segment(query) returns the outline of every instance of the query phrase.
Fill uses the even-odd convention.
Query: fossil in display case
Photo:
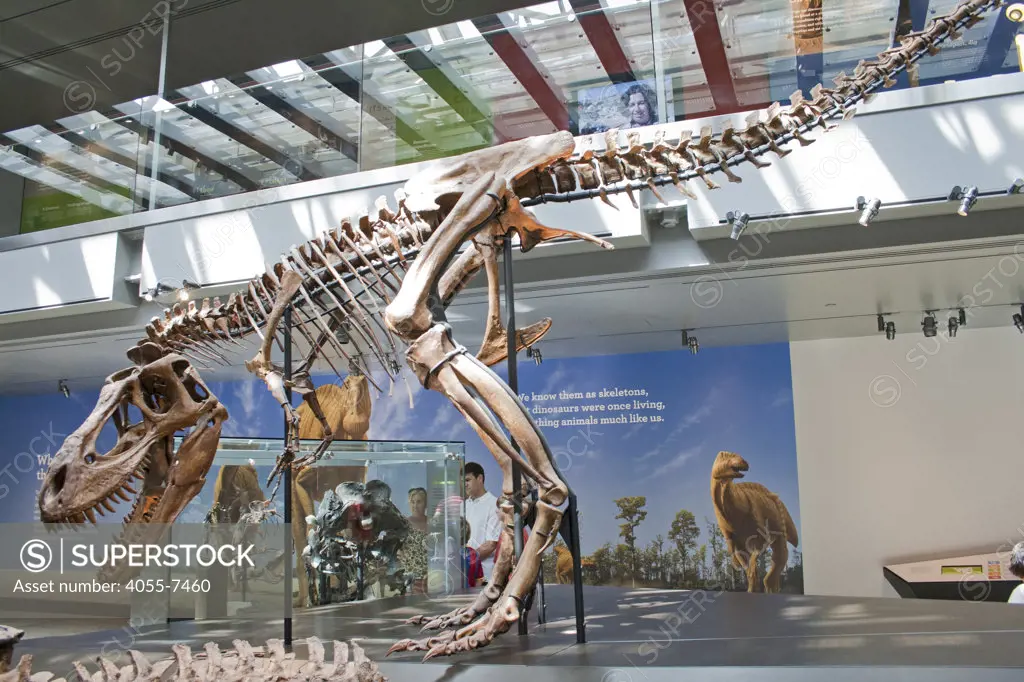
[[[376,479],[365,483],[345,482],[325,494],[314,516],[307,517],[308,537],[304,554],[307,564],[321,581],[321,601],[326,604],[325,589],[328,577],[333,576],[339,579],[342,602],[362,598],[365,586],[379,582],[405,595],[408,585],[398,564],[398,554],[407,538],[411,527],[406,518],[390,499],[391,491],[388,485]]]
[[[445,632],[433,637],[398,641],[391,650],[423,650],[428,658],[483,647],[516,623],[536,584],[542,552],[554,541],[569,494],[541,432],[511,389],[489,367],[505,358],[506,334],[500,319],[498,253],[514,235],[524,253],[544,241],[576,238],[610,250],[611,244],[591,235],[542,225],[527,207],[597,198],[611,204],[610,194],[626,193],[635,207],[637,193],[670,185],[691,196],[686,183],[699,178],[709,190],[719,187],[712,176],[718,172],[735,184],[743,181],[731,168],[748,162],[760,169],[768,152],[784,157],[786,144],[811,145],[814,129],[831,130],[830,119],[853,116],[854,105],[895,82],[892,78],[1001,4],[996,0],[966,0],[921,31],[901,37],[901,45],[835,79],[835,88],[814,87],[808,99],[798,90],[785,107],[777,103],[747,118],[747,129],[684,131],[676,143],[659,134],[649,149],[633,131],[620,149],[618,131],[608,131],[601,151],[586,137],[580,144],[566,131],[509,142],[433,162],[396,192],[394,206],[383,196],[369,209],[283,254],[277,262],[226,298],[176,304],[145,328],[147,337],[127,353],[135,365],[109,377],[88,420],[66,439],[50,466],[39,496],[40,519],[49,523],[94,521],[114,497],[137,496],[124,542],[146,543],[148,525],[170,523],[203,485],[227,412],[198,376],[201,366],[229,363],[227,356],[256,335],[261,350],[245,364],[282,406],[289,424],[285,445],[268,485],[287,468],[300,472],[323,457],[335,435],[319,406],[310,373],[318,359],[365,377],[378,393],[402,379],[401,354],[421,385],[450,399],[497,459],[504,473],[500,506],[506,534],[487,585],[471,604],[439,617],[411,620]],[[457,342],[446,319],[446,307],[481,269],[486,273],[489,306],[481,348],[474,354]],[[323,428],[323,440],[314,451],[299,458],[299,416],[285,394],[288,388],[298,393]],[[290,320],[287,331],[310,349],[293,368],[272,361],[273,347],[283,348],[284,320]],[[512,509],[536,518],[520,560],[513,566]],[[532,346],[550,329],[550,318],[515,331],[517,351]],[[114,417],[118,442],[106,455],[97,455],[94,442],[105,421]],[[515,460],[539,497],[535,503],[513,490],[510,464]],[[176,454],[169,445],[175,431],[192,428]],[[143,414],[140,422],[128,423],[126,406],[133,405]],[[128,485],[132,477],[143,480],[139,493]]]

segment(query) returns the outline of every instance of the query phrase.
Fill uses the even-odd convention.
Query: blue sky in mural
[[[519,374],[520,394],[555,394],[555,400],[525,402],[541,425],[552,419],[608,419],[625,413],[627,423],[541,427],[559,466],[580,500],[583,553],[590,553],[603,544],[619,542],[614,498],[646,495],[648,518],[637,528],[638,541],[645,545],[660,534],[665,538],[677,510],[687,509],[695,515],[705,541],[704,519],[714,520],[710,494],[710,469],[718,450],[739,452],[751,464],[746,480],[762,483],[781,496],[799,526],[796,450],[788,344],[703,349],[696,357],[685,351],[547,360],[539,367],[521,357]],[[452,405],[439,394],[423,390],[411,380],[408,390],[403,382],[374,401],[369,438],[376,440],[464,441],[468,459],[484,465],[489,491],[499,493],[501,482],[496,462]],[[51,432],[66,435],[79,425],[95,404],[96,393],[75,392],[69,401],[59,394],[2,399],[0,427],[8,437],[0,446],[0,461],[9,462],[20,452],[29,451],[33,438]],[[256,381],[210,382],[209,386],[231,412],[223,436],[280,438],[282,430],[282,411],[262,383]],[[0,518],[25,521],[38,487],[34,474],[26,474],[0,498]],[[611,389],[646,391],[646,395],[601,398],[601,391]],[[186,520],[197,522],[203,505],[193,504]],[[45,436],[34,442],[37,453],[50,449]],[[630,414],[644,416],[653,421],[629,423]],[[396,490],[395,501],[404,509],[404,491]],[[561,392],[582,394],[582,398],[558,397]],[[213,470],[204,498],[212,494]],[[574,408],[579,411],[557,414],[551,411]],[[633,400],[647,404],[635,410]],[[24,468],[27,456],[18,461]]]
[[[638,541],[646,545],[660,533],[664,538],[677,511],[686,508],[695,515],[703,535],[704,519],[714,520],[710,494],[710,468],[719,450],[739,452],[752,466],[746,480],[762,483],[781,496],[799,526],[797,471],[790,365],[788,344],[703,349],[696,357],[684,351],[547,360],[540,366],[520,359],[519,382],[520,394],[596,393],[594,398],[526,402],[537,421],[556,418],[551,412],[537,414],[538,405],[550,409],[643,402],[662,403],[664,407],[633,410],[635,415],[662,416],[663,422],[541,427],[560,469],[579,497],[583,552],[589,553],[606,542],[617,543],[619,525],[613,500],[623,496],[646,495],[648,516],[638,529]],[[490,453],[449,402],[437,394],[413,388],[414,409],[410,409],[407,390],[396,385],[393,395],[374,400],[370,438],[376,440],[465,441],[468,460],[480,462],[487,473],[487,488],[496,495],[500,489],[500,472]],[[274,428],[281,418],[267,392],[235,385],[235,398],[243,404],[232,415],[254,417],[269,409]],[[646,390],[647,395],[600,399],[602,389]],[[581,412],[557,414],[557,419],[607,418],[620,412]],[[258,426],[238,420],[231,430],[238,435],[257,435]]]

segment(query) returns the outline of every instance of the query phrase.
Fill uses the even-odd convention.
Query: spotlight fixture
[[[894,322],[890,321],[886,323],[885,330],[887,340],[894,340],[896,336],[896,331]]]
[[[532,358],[536,362],[534,363],[538,365],[542,364],[543,358],[540,349],[532,346],[528,346],[526,350],[527,358]]]
[[[979,191],[976,186],[971,186],[964,189],[956,185],[951,191],[949,196],[949,200],[960,200],[960,206],[957,212],[959,216],[967,216],[969,212],[976,202],[978,197]]]
[[[58,383],[58,387],[61,392],[65,398],[70,398],[70,391],[65,381],[62,378]]]
[[[1016,313],[1011,317],[1017,329],[1020,333],[1024,334],[1024,317],[1022,317],[1020,313]]]
[[[176,290],[162,282],[158,282],[156,286],[142,293],[142,297],[148,302],[152,302],[157,297],[165,293],[169,293]]]
[[[738,240],[746,228],[750,217],[748,213],[742,212],[735,212],[731,211],[726,214],[726,220],[732,227],[731,238],[734,240]]]
[[[958,308],[958,314],[959,322],[960,326],[967,326],[967,319],[966,312],[964,308]]]
[[[862,196],[857,199],[856,209],[863,211],[859,220],[859,224],[864,227],[868,227],[873,219],[877,217],[879,209],[881,205],[881,201],[877,197],[868,201]]]
[[[690,336],[686,330],[682,330],[682,346],[690,350],[691,354],[696,355],[699,351],[699,343],[696,337]]]
[[[955,338],[959,327],[959,321],[957,317],[951,315],[948,319],[948,333],[950,338]]]
[[[927,338],[935,337],[937,334],[937,329],[936,320],[932,312],[926,312],[922,325],[924,336]]]
[[[186,302],[190,299],[189,291],[199,289],[199,285],[193,283],[186,279],[184,279],[181,286],[177,292],[177,297],[180,302]]]
[[[1017,194],[1021,193],[1024,188],[1024,178],[1016,178],[1011,186],[1008,188],[1007,193],[1009,195]]]
[[[886,328],[886,323],[883,314],[878,314],[877,319],[878,332],[884,332]]]

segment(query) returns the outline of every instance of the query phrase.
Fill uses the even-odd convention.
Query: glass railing
[[[926,11],[902,12],[903,3],[863,0],[827,4],[821,15],[795,15],[791,0],[736,0],[718,3],[681,3],[675,0],[561,0],[445,25],[236,74],[99,110],[80,111],[51,123],[9,131],[0,136],[0,181],[14,176],[24,185],[20,231],[28,232],[437,158],[560,129],[582,134],[756,109],[846,72],[892,45],[895,37],[956,6],[956,0],[932,0]],[[909,75],[901,75],[897,89],[982,77],[1019,70],[1013,39],[1017,26],[995,11]]]

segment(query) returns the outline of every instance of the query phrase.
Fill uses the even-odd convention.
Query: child
[[[499,550],[500,550],[505,533],[502,533],[499,537],[495,550],[495,556],[499,556]],[[527,528],[525,526],[522,528],[523,542],[524,548],[528,539],[529,535]]]
[[[466,587],[478,587],[483,584],[484,578],[482,563],[475,549],[468,546],[468,543],[471,536],[471,529],[468,521],[464,521],[462,538],[463,544],[463,550],[462,554],[463,562],[463,568],[466,579]]]
[[[1010,559],[1009,569],[1012,574],[1023,581],[1024,581],[1024,542],[1020,542],[1015,545],[1012,551]],[[1008,603],[1020,604],[1024,604],[1024,582],[1017,586],[1013,591],[1008,599]]]

